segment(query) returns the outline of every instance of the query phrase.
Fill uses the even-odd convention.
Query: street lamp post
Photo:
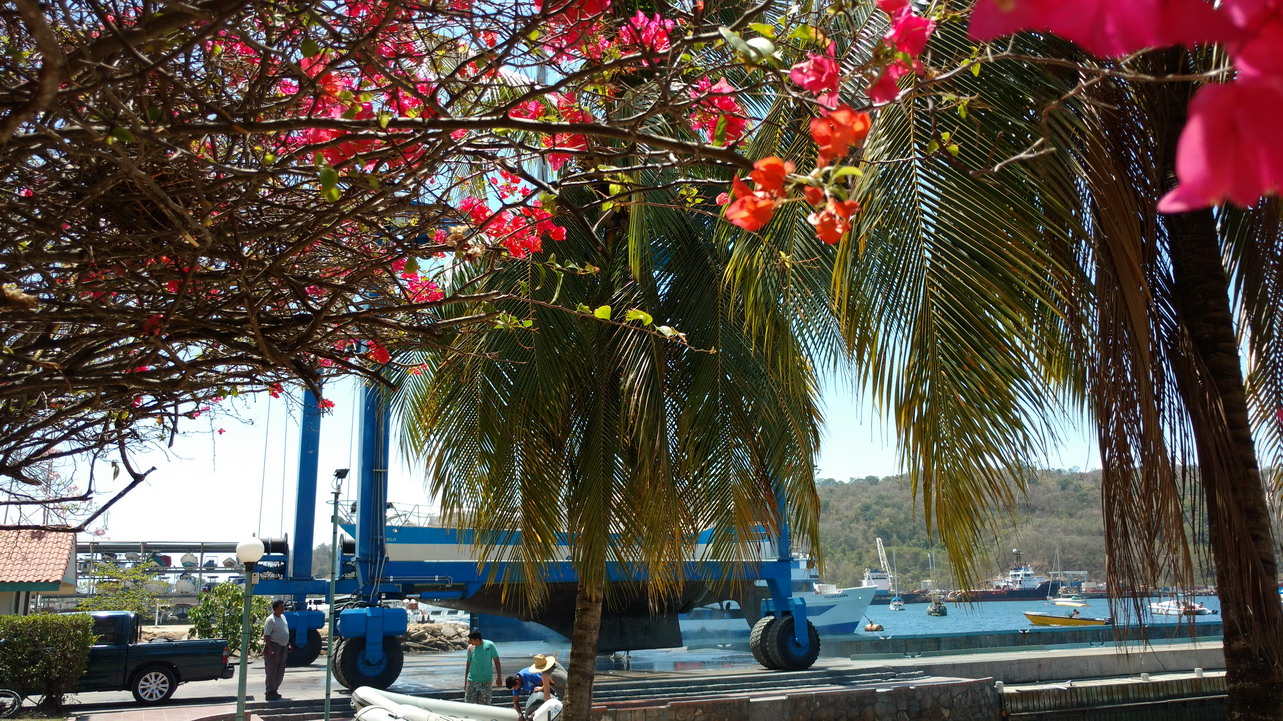
[[[250,616],[252,596],[254,567],[264,554],[265,550],[263,542],[256,537],[237,544],[236,555],[244,566],[246,575],[246,586],[243,598],[242,631],[242,639],[240,650],[239,676],[236,721],[244,721],[245,713],[247,682],[247,660],[250,641]]]
[[[339,499],[343,482],[350,470],[345,468],[334,471],[333,497],[331,522],[332,526],[331,553],[331,564],[328,595],[327,644],[326,652],[327,658],[324,721],[331,721],[331,710],[335,625],[335,590],[337,577],[341,569],[341,557],[342,553],[338,540],[339,516]]]

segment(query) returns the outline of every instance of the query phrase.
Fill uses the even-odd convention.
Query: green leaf
[[[378,121],[381,128],[386,129],[393,116],[391,112],[384,110],[378,112]]]
[[[833,180],[836,181],[849,176],[862,177],[864,174],[860,168],[853,166],[841,166],[834,171],[833,176]]]
[[[720,27],[719,32],[723,37],[736,51],[745,56],[751,56],[753,51],[738,33],[726,27]]]
[[[719,115],[714,134],[714,145],[724,145],[726,140],[726,132],[728,125],[728,116],[724,115]]]
[[[404,267],[403,272],[411,274],[418,273],[420,269],[420,265],[418,259],[415,257],[409,257]]]
[[[587,305],[583,304],[578,304],[576,310],[577,312],[585,314],[590,313],[591,309]]]
[[[115,127],[111,132],[111,138],[117,141],[124,142],[133,142],[135,139],[131,131],[123,127]]]
[[[305,58],[311,58],[321,53],[320,45],[313,38],[306,38],[301,45],[301,50]]]
[[[970,70],[973,76],[978,77],[981,71],[981,64],[977,62],[971,66]]]
[[[630,309],[626,312],[625,321],[641,321],[643,325],[648,326],[653,323],[653,318],[650,314],[638,309]]]
[[[768,38],[774,39],[776,37],[775,32],[775,28],[773,25],[762,23],[752,23],[747,26],[751,29]]]
[[[607,320],[611,318],[612,310],[611,306],[607,305],[602,305],[593,310],[593,315],[597,318]]]
[[[338,174],[334,168],[330,167],[325,167],[320,170],[319,178],[321,183],[321,194],[324,199],[330,202],[336,202],[341,196],[340,190],[337,186]]]

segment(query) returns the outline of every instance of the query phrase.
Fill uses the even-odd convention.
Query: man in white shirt
[[[283,615],[285,604],[283,600],[275,600],[272,605],[272,614],[267,619],[264,626],[264,655],[266,675],[266,687],[265,700],[272,701],[281,699],[279,688],[283,680],[286,660],[290,646],[288,622]]]

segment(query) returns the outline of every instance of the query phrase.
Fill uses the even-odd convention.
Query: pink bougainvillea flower
[[[790,70],[789,77],[791,81],[816,95],[820,103],[828,107],[837,107],[840,81],[839,66],[835,58],[835,45],[830,43],[827,55],[808,53],[808,59],[793,66]]]
[[[763,193],[753,193],[740,178],[733,178],[732,185],[734,198],[726,212],[727,221],[750,232],[756,232],[770,221],[778,201],[768,197]]]
[[[723,78],[714,83],[706,75],[687,91],[694,102],[690,120],[693,128],[704,132],[709,142],[716,144],[734,143],[742,137],[747,127],[747,120],[742,107],[733,97],[740,92]],[[723,126],[720,139],[718,126]]]
[[[1271,74],[1278,75],[1283,74],[1283,0],[1225,0],[1221,5],[1223,12],[1237,30],[1237,36],[1226,44],[1233,57],[1235,67],[1243,78]]]
[[[894,18],[898,15],[912,12],[912,8],[910,4],[909,0],[877,0],[876,4],[881,10]]]
[[[675,21],[663,18],[658,14],[648,18],[641,10],[620,30],[620,41],[626,50],[636,52],[659,53],[667,51],[671,46],[669,34],[676,26]]]
[[[887,44],[898,52],[907,54],[912,57],[916,58],[924,51],[935,26],[934,21],[907,11],[893,18],[891,27],[884,37]]]
[[[531,99],[515,105],[508,113],[510,118],[531,119],[538,118],[543,113],[544,107],[543,103],[537,99]]]
[[[1224,16],[1205,0],[1002,0],[979,0],[972,14],[969,32],[973,40],[989,40],[1023,30],[1047,31],[1066,39],[1099,56],[1121,56],[1144,48],[1170,45],[1228,41],[1234,37],[1233,29]]]
[[[896,61],[885,67],[874,83],[869,86],[867,92],[871,101],[875,103],[885,103],[894,101],[900,94],[899,79],[910,72],[910,68],[903,62]]]
[[[1229,201],[1240,206],[1251,206],[1260,196],[1278,193],[1283,186],[1283,145],[1269,140],[1277,136],[1279,118],[1283,118],[1283,78],[1241,78],[1233,82],[1208,85],[1198,91],[1189,106],[1188,120],[1178,144],[1176,166],[1179,185],[1159,201],[1158,210],[1166,213],[1190,211]]]
[[[821,117],[810,120],[810,132],[819,149],[818,162],[821,166],[827,165],[833,160],[845,156],[853,145],[862,145],[871,127],[871,119],[868,114],[843,105]]]

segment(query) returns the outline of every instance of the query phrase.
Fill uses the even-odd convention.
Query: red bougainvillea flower
[[[840,81],[838,64],[835,58],[835,44],[830,43],[827,55],[808,53],[808,59],[793,66],[789,74],[790,80],[801,87],[817,95],[817,100],[826,107],[836,107],[839,101],[838,96]]]
[[[871,128],[871,118],[867,113],[856,111],[846,105],[842,105],[822,117],[811,119],[810,124],[811,134],[819,149],[818,162],[820,166],[828,165],[832,160],[845,156],[853,145],[862,144]]]
[[[808,220],[816,229],[817,236],[826,244],[837,244],[850,229],[850,217],[860,210],[858,202],[853,200],[845,201],[839,201],[831,198],[827,204],[824,210],[809,215]]]
[[[1222,14],[1217,12],[1211,4],[1201,0],[1077,0],[979,0],[972,14],[969,35],[976,40],[989,40],[1023,30],[1047,31],[1074,42],[1088,51],[1101,56],[1121,56],[1147,47],[1229,41],[1233,36],[1233,29]]]
[[[770,221],[777,203],[775,199],[768,197],[763,193],[754,193],[738,178],[734,178],[732,183],[734,199],[728,208],[726,214],[728,222],[751,232],[759,230]]]
[[[824,202],[826,194],[822,188],[808,185],[804,187],[803,192],[805,200],[811,205],[817,207]]]
[[[690,120],[693,128],[704,132],[709,142],[716,144],[736,143],[743,135],[748,124],[742,106],[733,97],[740,92],[723,78],[714,83],[706,76],[698,81],[695,86],[689,89],[689,94],[694,103]],[[718,137],[718,125],[723,125],[722,138]]]
[[[367,343],[368,349],[365,355],[371,360],[380,364],[385,364],[391,361],[390,353],[382,343],[376,340],[372,340]]]
[[[1241,206],[1253,205],[1261,195],[1274,194],[1283,189],[1283,144],[1267,140],[1277,135],[1279,118],[1283,118],[1283,78],[1241,78],[1233,82],[1208,85],[1199,90],[1189,105],[1188,119],[1177,148],[1176,169],[1179,185],[1159,201],[1158,208],[1161,212],[1185,212],[1228,201]]]
[[[784,161],[777,157],[771,156],[754,162],[754,169],[750,174],[750,178],[755,182],[757,191],[762,192],[773,198],[783,197],[784,193],[784,183],[788,175],[795,170],[795,165],[790,161]]]

